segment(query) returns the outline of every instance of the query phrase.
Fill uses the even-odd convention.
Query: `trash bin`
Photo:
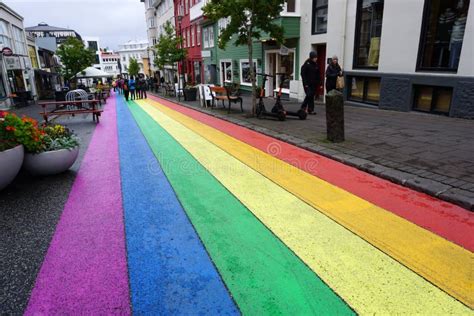
[[[335,89],[326,94],[326,112],[327,134],[327,139],[332,142],[336,143],[344,141],[344,105],[343,94]]]

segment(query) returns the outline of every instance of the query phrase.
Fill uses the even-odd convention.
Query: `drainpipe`
[[[343,59],[343,67],[345,64],[346,58],[345,49],[346,33],[346,29],[348,5],[349,0],[344,0],[345,4],[344,15],[342,20],[343,22],[343,26],[341,38],[342,42],[341,47],[341,55]]]

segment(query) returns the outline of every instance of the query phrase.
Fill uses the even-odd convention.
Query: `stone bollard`
[[[334,89],[327,94],[326,95],[326,110],[327,132],[327,139],[332,142],[336,143],[344,141],[344,102],[342,93]]]

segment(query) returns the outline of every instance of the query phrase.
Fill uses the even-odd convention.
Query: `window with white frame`
[[[209,47],[214,47],[214,30],[213,26],[210,26],[209,29]]]
[[[0,44],[3,44],[5,48],[6,47],[11,47],[11,40],[10,35],[8,29],[8,25],[5,21],[1,20],[0,21]]]
[[[195,27],[193,24],[191,27],[191,46],[194,47],[195,45]]]
[[[243,85],[251,85],[252,81],[251,80],[250,72],[251,72],[249,61],[247,59],[243,59],[241,60],[240,61],[240,83]],[[254,59],[253,61],[254,73],[256,73],[257,67],[257,61]]]
[[[228,59],[230,60],[222,60],[220,61],[221,73],[221,84],[223,85],[226,83],[232,83],[233,81],[232,61],[232,60]]]
[[[223,18],[218,20],[218,36],[220,36],[221,32],[225,29],[230,22],[230,18],[229,17],[227,18]]]
[[[209,48],[209,29],[210,28],[206,27],[204,28],[203,29],[203,47],[205,48]]]
[[[23,30],[15,26],[12,27],[13,34],[13,38],[14,42],[15,50],[16,53],[22,55],[27,55],[26,50],[25,38],[24,35]]]
[[[185,47],[186,47],[187,41],[186,37],[186,33],[185,30],[183,30],[182,35],[182,46]]]
[[[188,27],[186,31],[187,35],[187,47],[191,47],[191,41],[190,30]]]
[[[201,29],[200,25],[197,25],[196,27],[196,31],[197,35],[196,38],[197,46],[200,46],[201,44]]]

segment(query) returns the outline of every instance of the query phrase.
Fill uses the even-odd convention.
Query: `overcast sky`
[[[24,27],[34,26],[39,23],[44,22],[52,26],[71,28],[77,32],[82,36],[100,36],[101,46],[116,50],[119,45],[131,39],[146,39],[146,25],[144,4],[138,0],[2,0],[11,8],[24,17]]]

